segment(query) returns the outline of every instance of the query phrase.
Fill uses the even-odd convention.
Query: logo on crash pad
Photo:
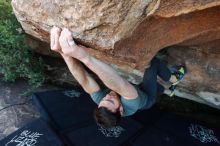
[[[29,130],[24,130],[24,131],[19,134],[21,135],[17,135],[12,138],[5,146],[8,146],[16,144],[16,146],[35,146],[36,143],[37,145],[38,139],[44,134],[37,133],[39,132],[33,132]]]
[[[99,125],[98,124],[99,129],[98,127],[99,132],[100,130],[101,132],[105,137],[109,137],[118,138],[121,134],[124,130],[125,132],[125,129],[120,126],[116,126],[111,128],[105,128]]]
[[[200,125],[195,124],[191,124],[189,128],[190,135],[196,139],[203,143],[211,143],[211,142],[220,144],[220,143],[216,136],[215,135],[214,131],[205,127],[204,127]]]
[[[77,91],[73,90],[65,90],[67,91],[63,91],[63,94],[71,98],[75,98],[78,97],[76,98],[80,97],[81,93]]]

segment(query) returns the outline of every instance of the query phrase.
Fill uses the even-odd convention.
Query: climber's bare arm
[[[98,76],[103,82],[107,87],[116,92],[122,96],[128,99],[133,99],[137,97],[138,95],[136,90],[133,85],[132,85],[126,80],[117,74],[117,72],[112,68],[108,65],[95,58],[88,53],[87,52],[85,47],[81,46],[79,46],[75,44],[70,31],[67,29],[63,29],[60,36],[60,44],[62,48],[62,52],[67,55],[77,59],[81,61],[83,63],[91,70],[98,75]]]
[[[90,76],[84,68],[80,61],[70,56],[68,56],[63,53],[59,44],[59,38],[61,30],[60,28],[54,27],[51,30],[51,50],[55,51],[59,53],[60,53],[67,65],[71,73],[83,88],[86,92],[90,94],[99,90],[100,90],[100,88],[96,81]]]
[[[70,57],[71,56],[62,55],[71,73],[83,88],[88,94],[91,94],[95,92],[100,90],[100,88],[96,81],[92,78],[84,68],[82,64],[80,63],[82,62],[80,62],[74,58]]]
[[[87,56],[86,58],[81,59],[81,60],[85,65],[99,76],[99,77],[107,87],[116,92],[125,98],[129,99],[133,99],[137,97],[137,92],[133,85],[132,85],[126,80],[117,74],[117,73],[113,68],[97,59],[91,56]]]

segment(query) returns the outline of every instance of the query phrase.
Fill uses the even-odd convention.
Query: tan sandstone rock
[[[204,53],[205,48],[209,48],[214,40],[220,39],[220,0],[183,0],[179,1],[175,0],[140,0],[142,1],[130,0],[77,0],[73,1],[69,0],[31,0],[12,0],[13,10],[25,31],[25,32],[45,42],[49,42],[49,31],[53,25],[70,28],[73,33],[73,36],[77,42],[92,48],[88,50],[91,54],[104,61],[113,65],[124,76],[135,83],[140,82],[144,70],[151,60],[161,49],[174,45],[182,46],[181,49],[174,47],[173,51],[168,51],[173,58],[177,60],[180,58],[186,62],[192,58],[185,58],[185,53],[190,54],[190,53],[199,55],[206,54],[206,58],[196,56],[191,63],[186,64],[190,71],[188,76],[196,74],[196,78],[188,77],[184,81],[178,88],[182,88],[187,95],[182,95],[189,97],[189,95],[195,96],[195,100],[201,98],[203,100],[212,93],[219,101],[220,97],[219,76],[208,73],[217,71],[210,68],[204,68],[204,65],[209,61],[209,66],[218,64],[219,51],[212,53],[209,51]],[[210,88],[206,90],[207,82],[200,82],[203,80],[214,81],[215,88]],[[216,106],[214,102],[206,100],[208,104]],[[199,60],[200,64],[193,64]],[[195,46],[200,49],[193,50]],[[215,49],[220,50],[216,45]],[[213,53],[214,55],[215,60],[213,62]],[[193,71],[192,68],[198,68]],[[193,91],[191,89],[193,84]]]

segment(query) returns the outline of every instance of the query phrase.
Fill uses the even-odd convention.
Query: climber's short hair
[[[119,122],[121,118],[121,116],[120,111],[118,111],[115,113],[112,112],[105,107],[99,107],[99,108],[97,107],[94,111],[94,118],[97,123],[98,124],[103,127],[108,128],[110,128],[116,126]]]

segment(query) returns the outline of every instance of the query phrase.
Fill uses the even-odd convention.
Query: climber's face
[[[98,108],[99,107],[104,107],[111,111],[111,112],[116,113],[118,111],[120,111],[121,114],[123,109],[122,107],[119,95],[115,92],[113,91],[112,91],[109,93],[104,97],[103,98],[99,104]]]

